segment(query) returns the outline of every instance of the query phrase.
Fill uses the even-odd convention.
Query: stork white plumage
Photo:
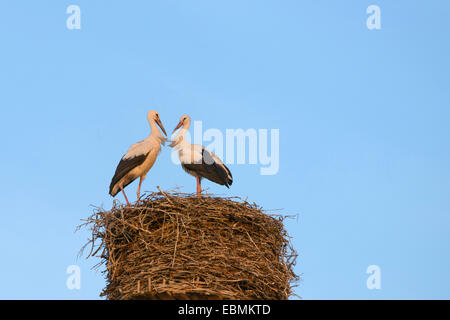
[[[196,177],[197,185],[197,195],[201,195],[201,179],[204,178],[221,185],[225,185],[228,189],[232,184],[233,180],[231,172],[215,154],[207,150],[204,146],[196,144],[189,143],[184,137],[191,124],[191,120],[188,115],[184,115],[180,119],[179,123],[173,131],[174,132],[181,127],[181,129],[169,147],[173,147],[178,151],[178,155],[183,169],[189,174]]]
[[[117,167],[111,182],[109,192],[111,196],[115,197],[119,191],[122,191],[128,206],[131,206],[124,191],[124,188],[139,177],[140,179],[137,191],[137,200],[139,203],[140,197],[140,190],[142,182],[145,178],[148,171],[152,168],[161,149],[161,144],[165,145],[165,141],[168,141],[162,134],[157,127],[157,124],[166,136],[167,134],[161,122],[158,112],[154,110],[148,112],[147,118],[151,128],[151,133],[149,137],[131,146],[127,152],[120,161]]]

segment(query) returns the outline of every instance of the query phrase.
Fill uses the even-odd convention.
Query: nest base
[[[224,198],[209,196],[198,197],[194,195],[163,191],[147,195],[138,206],[124,207],[116,203],[110,211],[97,209],[84,225],[90,226],[93,235],[87,245],[91,245],[90,256],[100,257],[101,261],[98,266],[105,265],[107,285],[102,294],[109,299],[203,299],[288,299],[292,292],[292,284],[299,280],[293,271],[296,256],[283,225],[283,217],[264,213],[258,206],[236,198]]]

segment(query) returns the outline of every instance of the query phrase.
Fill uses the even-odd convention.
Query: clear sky
[[[90,269],[98,261],[76,258],[89,233],[73,233],[76,226],[94,210],[90,205],[112,207],[107,188],[119,160],[131,144],[149,135],[146,111],[157,109],[167,130],[172,130],[183,113],[203,122],[203,129],[280,129],[280,167],[276,175],[260,175],[260,164],[229,165],[235,179],[230,190],[205,181],[210,192],[247,198],[269,209],[282,209],[282,214],[299,216],[285,223],[299,254],[296,270],[303,280],[295,291],[305,299],[373,299],[450,298],[450,40],[450,1],[349,1],[233,1],[108,1],[104,0],[42,1],[1,1],[0,6],[0,63],[1,149],[0,298],[49,299],[97,299],[104,284],[103,274]],[[143,190],[154,191],[158,185],[167,190],[180,185],[185,192],[195,192],[195,180],[170,161],[170,150],[165,147],[143,185]],[[81,30],[69,30],[66,26],[67,6],[74,4],[81,8]],[[381,30],[368,30],[366,8],[373,3],[381,8]],[[66,267],[77,264],[81,269],[81,290],[68,290]],[[368,290],[366,267],[377,264],[381,272],[381,290]],[[136,182],[127,189],[131,199],[135,199]]]

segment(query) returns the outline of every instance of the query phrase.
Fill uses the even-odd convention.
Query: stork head
[[[189,128],[191,121],[190,116],[186,115],[182,115],[178,124],[175,128],[172,133],[173,133],[181,127],[185,128],[185,129]]]
[[[167,135],[167,134],[164,128],[160,119],[159,113],[155,110],[152,110],[148,112],[147,116],[149,123],[155,122],[161,129],[166,137]]]
[[[179,145],[183,140],[183,137],[189,128],[191,121],[190,116],[186,115],[181,116],[181,117],[179,122],[173,131],[172,134],[180,128],[182,127],[182,128],[179,132],[175,137],[175,138],[169,146],[171,147],[175,147]]]

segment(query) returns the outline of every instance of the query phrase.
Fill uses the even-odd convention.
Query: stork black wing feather
[[[212,156],[209,151],[203,148],[202,151],[202,163],[194,164],[181,164],[188,170],[194,172],[199,176],[207,179],[221,185],[225,185],[227,187],[231,186],[232,180],[228,178],[229,169],[224,165],[221,165],[215,162]]]
[[[231,185],[229,178],[228,180],[228,175],[229,171],[227,167],[223,164],[224,165],[221,165],[215,162],[212,156],[209,151],[204,148],[203,147],[202,154],[203,162],[211,164],[208,168],[209,170],[214,171],[217,173],[220,178],[220,179],[228,189],[230,184]]]
[[[117,167],[114,175],[111,182],[109,192],[112,196],[116,196],[111,194],[113,189],[117,182],[118,182],[129,172],[133,169],[142,164],[145,160],[148,154],[142,154],[132,158],[128,158],[126,159],[122,158]],[[132,181],[128,182],[131,183]]]

